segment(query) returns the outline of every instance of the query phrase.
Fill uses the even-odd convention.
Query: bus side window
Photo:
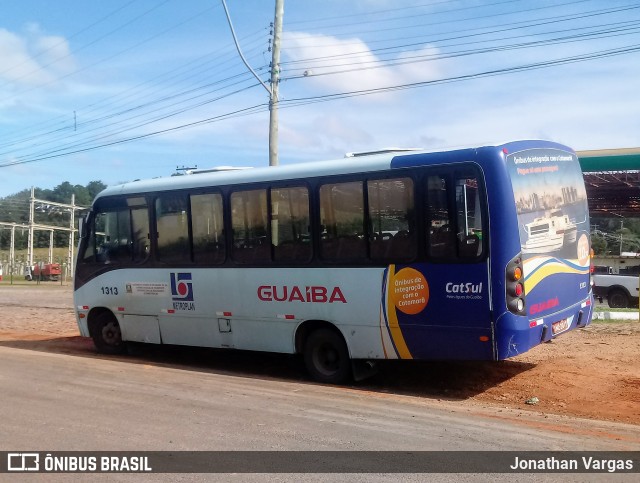
[[[241,191],[233,192],[230,197],[231,207],[231,219],[233,232],[232,255],[233,260],[239,263],[263,263],[270,260],[270,245],[268,240],[267,205],[267,192],[264,188],[259,190]]]
[[[100,251],[104,245],[104,240],[105,236],[104,229],[104,217],[102,213],[98,213],[88,218],[84,225],[83,237],[87,239],[84,253],[80,259],[83,263],[92,263],[96,262]]]
[[[109,264],[116,263],[126,263],[131,261],[130,231],[131,223],[130,211],[127,209],[120,209],[118,210],[101,212],[96,214],[93,227],[96,246],[96,262],[101,263]]]
[[[271,236],[273,248],[273,256],[275,261],[307,261],[311,258],[312,250],[310,233],[309,196],[307,188],[303,187],[294,187],[290,188],[279,188],[271,190]]]
[[[136,207],[131,209],[131,232],[130,251],[134,262],[139,263],[143,262],[147,260],[150,252],[149,225],[148,211],[146,206]]]
[[[133,261],[138,262],[146,260],[149,254],[149,233],[148,214],[145,200],[141,197],[126,199],[107,199],[97,206],[93,220],[88,228],[90,240],[84,255],[84,262],[89,263],[94,262],[100,264],[128,264]]]
[[[448,201],[448,190],[446,177],[438,175],[427,177],[427,218],[428,233],[427,250],[430,257],[436,259],[453,257],[455,253],[454,234],[451,225],[451,219]]]
[[[224,225],[223,220],[223,203],[221,194],[217,193],[210,193],[212,194],[191,195],[190,200],[191,208],[194,263],[208,265],[224,263],[225,258],[225,242],[223,229]]]
[[[322,229],[320,244],[320,254],[323,259],[333,260],[356,259],[363,259],[367,258],[366,243],[364,232],[364,203],[363,182],[354,182],[325,184],[320,187],[320,213]]]
[[[157,252],[158,260],[168,263],[183,262],[189,262],[191,257],[189,243],[187,197],[183,194],[174,194],[170,193],[158,196],[155,201],[156,220]]]
[[[458,231],[457,235],[458,253],[459,257],[464,258],[476,258],[482,255],[482,219],[480,197],[478,185],[478,181],[476,177],[463,177],[456,177],[456,206]]]
[[[415,233],[413,181],[409,178],[373,180],[367,181],[370,233],[369,231],[370,255],[372,259],[386,259],[409,260],[415,257],[416,249]]]

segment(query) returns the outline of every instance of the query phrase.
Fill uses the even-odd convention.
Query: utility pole
[[[269,130],[269,166],[278,166],[278,115],[277,111],[278,107],[279,65],[280,61],[280,45],[282,29],[284,5],[284,0],[275,0],[275,16],[273,26],[273,40],[270,87],[266,85],[248,63],[243,54],[239,45],[231,20],[225,0],[221,0],[228,21],[235,45],[243,63],[266,90],[269,94],[270,125]]]
[[[620,256],[622,256],[622,250],[623,236],[622,232],[623,228],[623,224],[624,218],[621,219],[620,237]]]
[[[27,263],[29,267],[33,267],[34,257],[33,249],[34,241],[34,237],[35,199],[35,189],[32,185],[31,190],[29,206],[29,213],[28,236],[27,259]]]
[[[70,212],[69,239],[69,243],[67,259],[67,268],[71,277],[74,273],[74,262],[75,232],[75,212],[76,208],[75,201],[75,194],[72,194]]]
[[[271,67],[271,91],[269,108],[270,112],[269,147],[269,158],[270,166],[275,166],[279,164],[278,155],[278,97],[280,70],[280,46],[283,20],[284,0],[276,0],[275,5],[272,58]]]

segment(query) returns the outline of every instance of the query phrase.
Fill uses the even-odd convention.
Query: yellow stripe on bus
[[[387,289],[387,314],[388,326],[395,346],[399,356],[402,359],[414,359],[407,346],[401,329],[399,325],[394,301],[391,296],[393,284],[393,280],[395,273],[395,265],[390,265],[388,270]]]
[[[588,268],[584,270],[579,270],[560,263],[550,263],[552,264],[545,265],[539,268],[525,280],[525,292],[528,293],[545,278],[552,275],[562,273],[569,273],[584,274],[588,273]]]

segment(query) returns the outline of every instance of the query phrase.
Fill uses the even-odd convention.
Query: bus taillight
[[[523,315],[525,314],[525,303],[524,299],[525,295],[524,287],[522,259],[520,253],[508,263],[506,271],[506,296],[507,306],[510,311],[516,314]]]
[[[520,297],[523,295],[524,291],[523,285],[518,283],[518,284],[515,285],[515,295],[516,297]]]

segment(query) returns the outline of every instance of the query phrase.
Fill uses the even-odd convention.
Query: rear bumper
[[[503,360],[521,354],[542,343],[547,342],[563,334],[575,329],[585,327],[591,323],[594,305],[594,294],[590,291],[588,297],[582,301],[560,311],[540,317],[521,317],[505,316],[496,325],[496,360]]]

